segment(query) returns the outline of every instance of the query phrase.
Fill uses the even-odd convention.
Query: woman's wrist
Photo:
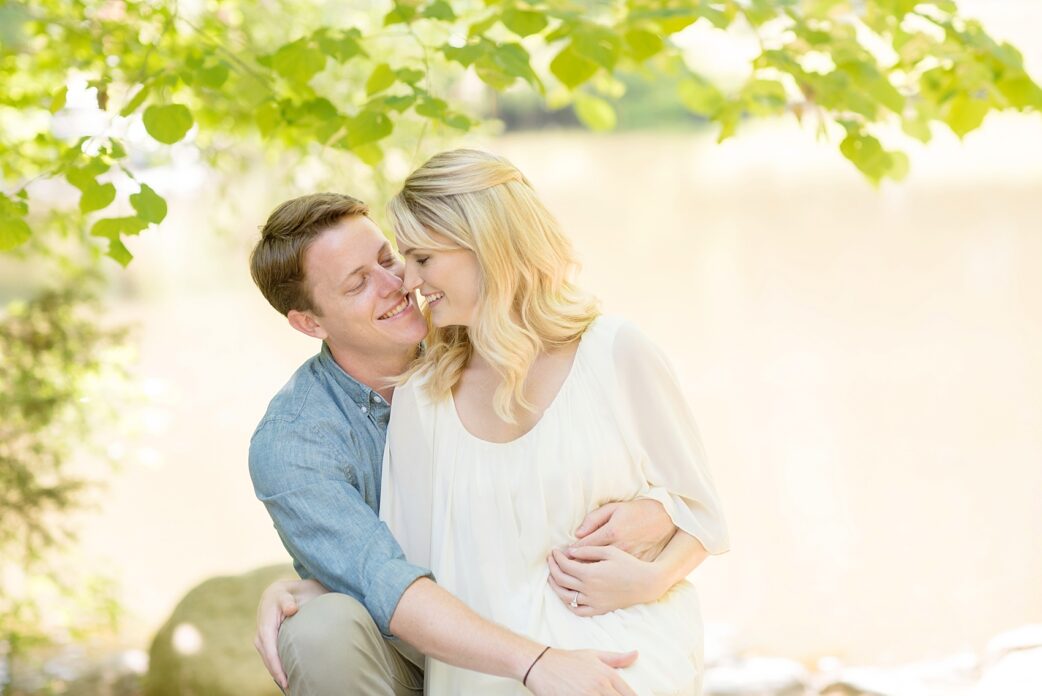
[[[651,591],[654,595],[651,601],[656,601],[668,592],[678,580],[677,575],[677,570],[671,562],[661,557],[649,563],[650,567],[650,580],[648,584]]]

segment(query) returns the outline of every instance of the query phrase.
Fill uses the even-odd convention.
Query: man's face
[[[427,325],[417,306],[414,293],[405,293],[403,286],[404,265],[375,224],[365,215],[348,216],[317,237],[306,250],[304,257],[305,277],[316,311],[307,313],[318,330],[311,334],[324,339],[336,353],[385,357],[414,349],[427,334]]]

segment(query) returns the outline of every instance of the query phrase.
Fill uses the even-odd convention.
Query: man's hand
[[[581,616],[592,616],[658,599],[665,592],[664,579],[654,563],[640,560],[612,546],[591,546],[562,550],[554,549],[548,559],[549,570],[548,583],[573,614]],[[578,606],[572,607],[573,599]]]
[[[526,686],[537,696],[637,696],[617,672],[617,668],[628,667],[636,661],[638,652],[616,653],[586,650],[570,651],[551,649],[531,667]]]
[[[572,546],[581,547],[613,546],[643,561],[653,561],[672,538],[676,528],[659,501],[648,499],[638,499],[626,502],[609,503],[589,513],[576,531],[578,541]]]
[[[309,600],[329,591],[316,580],[281,580],[273,583],[263,593],[257,609],[257,629],[254,644],[269,673],[279,686],[285,690],[289,684],[278,654],[278,631],[283,621],[297,613],[302,605]]]

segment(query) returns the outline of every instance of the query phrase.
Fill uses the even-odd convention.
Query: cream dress
[[[631,323],[602,315],[583,335],[570,371],[554,400],[533,429],[510,443],[492,443],[471,435],[461,423],[452,398],[431,401],[418,374],[395,391],[383,466],[381,516],[400,543],[409,561],[432,569],[439,584],[486,618],[555,648],[641,651],[637,662],[619,673],[640,696],[700,693],[702,670],[702,625],[696,593],[689,581],[682,581],[658,601],[587,618],[573,615],[547,584],[549,550],[575,541],[573,533],[588,512],[607,502],[644,497],[661,501],[677,527],[697,537],[711,554],[726,552],[729,541],[717,497],[706,469],[698,432],[672,371],[660,350]],[[462,669],[428,658],[425,677],[426,692],[435,696],[529,694],[519,682]]]

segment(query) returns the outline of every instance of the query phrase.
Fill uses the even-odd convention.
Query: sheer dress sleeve
[[[718,496],[708,470],[700,436],[690,409],[682,393],[675,374],[664,353],[633,324],[626,322],[618,328],[613,347],[613,354],[623,418],[629,429],[633,448],[641,463],[649,488],[639,496],[659,500],[677,527],[698,539],[711,555],[729,551],[729,537]]]

